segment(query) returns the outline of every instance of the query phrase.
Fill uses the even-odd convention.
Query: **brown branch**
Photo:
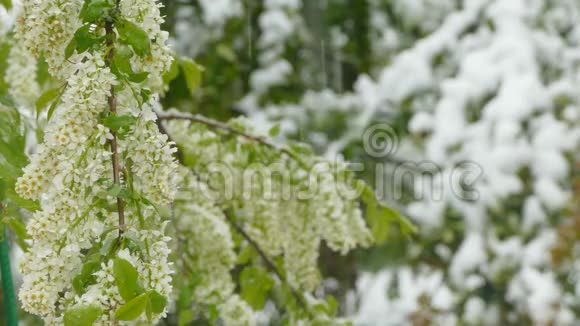
[[[309,313],[309,306],[304,297],[286,281],[286,279],[278,269],[274,263],[261,248],[257,242],[239,225],[237,224],[228,212],[224,210],[223,212],[225,216],[228,221],[232,226],[253,248],[263,260],[267,268],[279,278],[281,282],[286,283],[292,294],[303,308]]]
[[[286,147],[281,147],[263,137],[249,134],[244,132],[224,123],[215,120],[209,119],[199,115],[194,115],[178,113],[171,114],[158,114],[159,121],[168,120],[185,120],[205,125],[215,129],[239,136],[247,140],[252,141],[280,152],[286,155],[298,163],[303,168],[307,170],[310,168],[307,163],[302,160],[299,155]]]
[[[120,177],[119,156],[116,132],[111,130],[112,138],[109,143],[112,154],[113,176],[113,183],[120,186]],[[106,43],[109,48],[106,59],[106,65],[110,68],[114,55],[114,43],[115,33],[113,23],[112,21],[107,21],[105,27],[107,40]],[[117,206],[119,230],[119,237],[122,236],[126,228],[124,209],[124,200],[119,196],[117,196]],[[115,116],[117,113],[117,101],[115,93],[114,85],[111,85],[110,90],[110,94],[108,97],[108,107],[110,116]]]

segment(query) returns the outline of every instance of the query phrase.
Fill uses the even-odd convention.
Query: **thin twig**
[[[221,130],[231,134],[236,135],[264,146],[271,148],[284,154],[296,161],[301,167],[307,170],[310,168],[307,163],[302,160],[299,155],[286,147],[279,146],[263,137],[249,134],[244,132],[224,123],[197,115],[183,114],[173,113],[171,114],[158,114],[158,120],[185,120],[206,125],[214,129]]]
[[[287,283],[289,289],[298,302],[303,306],[306,311],[309,311],[308,307],[309,307],[304,297],[298,292],[289,284],[286,281],[285,277],[282,274],[278,269],[274,263],[261,248],[257,242],[239,225],[237,224],[228,212],[224,210],[224,214],[227,220],[238,233],[249,243],[262,259],[269,270],[273,273],[277,275],[281,282]]]
[[[119,157],[116,132],[111,130],[112,138],[110,141],[110,146],[112,154],[113,176],[113,183],[120,186],[120,178]],[[109,48],[106,59],[106,65],[110,67],[114,56],[114,42],[115,32],[113,26],[113,21],[108,21],[105,26],[107,41],[106,43]],[[126,229],[124,209],[124,200],[119,196],[117,196],[117,206],[119,230],[119,237],[121,237]],[[117,113],[117,101],[115,93],[114,85],[111,85],[108,101],[109,114],[114,117]]]

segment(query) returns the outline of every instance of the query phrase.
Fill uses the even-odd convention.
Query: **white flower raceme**
[[[174,150],[157,128],[153,109],[158,107],[158,96],[153,94],[142,104],[133,95],[135,85],[127,85],[116,90],[117,115],[132,121],[121,133],[116,134],[119,162],[120,184],[113,184],[112,154],[109,145],[114,136],[103,119],[108,114],[112,88],[122,84],[110,69],[105,47],[89,52],[78,53],[64,63],[64,47],[77,26],[78,1],[26,1],[25,14],[21,21],[19,38],[32,53],[44,55],[54,76],[68,81],[63,85],[59,103],[45,130],[44,140],[17,182],[16,191],[22,197],[40,202],[40,210],[36,211],[27,228],[31,238],[31,248],[24,256],[20,267],[23,274],[23,283],[19,295],[24,309],[43,318],[47,325],[62,324],[66,318],[66,312],[88,306],[101,313],[94,324],[110,325],[115,318],[115,312],[130,300],[122,292],[114,271],[115,259],[123,259],[138,274],[137,283],[141,290],[168,298],[172,288],[170,252],[158,208],[171,203],[176,192],[176,163],[172,155]],[[171,62],[170,56],[157,62],[153,59],[141,62],[141,68],[149,67],[153,80],[157,80]],[[166,314],[166,305],[161,312],[143,314],[135,319],[132,323],[154,323]],[[115,204],[121,195],[125,202],[124,209],[126,229],[121,238],[119,231],[119,209]],[[140,6],[139,18],[143,18],[142,13],[159,13],[155,1],[145,1]],[[146,30],[151,33],[159,30],[160,19],[153,19]],[[162,42],[157,47],[165,49]]]
[[[294,70],[291,64],[286,59],[282,57],[288,43],[293,40],[300,37],[299,32],[304,23],[299,13],[302,8],[302,1],[275,1],[270,0],[265,2],[265,7],[259,18],[259,25],[263,32],[258,40],[258,44],[259,54],[258,59],[260,68],[253,72],[250,78],[250,82],[255,93],[246,98],[245,102],[251,102],[251,106],[258,107],[257,103],[259,98],[270,89],[283,84],[288,81]],[[251,111],[251,108],[244,108]]]
[[[29,109],[33,108],[36,100],[39,96],[40,90],[38,83],[36,82],[37,70],[36,66],[37,62],[34,56],[19,42],[15,42],[14,46],[11,48],[9,56],[7,60],[7,67],[4,79],[10,86],[9,91],[11,96],[17,101],[19,105],[23,106]]]
[[[136,124],[125,138],[118,143],[121,150],[132,154],[126,158],[134,179],[135,190],[147,199],[155,203],[166,205],[170,203],[175,195],[178,177],[175,173],[178,166],[172,155],[177,149],[171,146],[166,135],[160,133],[155,122],[157,118],[153,111],[159,109],[158,95],[154,94],[151,100],[143,104],[141,108],[130,90],[124,90],[118,94],[119,104],[118,108],[119,114],[133,116],[137,118]],[[142,162],[149,162],[143,165]]]
[[[23,12],[18,19],[16,29],[21,38],[22,45],[37,56],[42,54],[49,65],[49,70],[53,76],[58,79],[63,80],[70,75],[69,65],[65,58],[65,49],[76,30],[81,26],[81,22],[79,18],[79,13],[84,1],[80,0],[22,0]]]
[[[228,19],[235,17],[241,17],[243,13],[242,3],[238,1],[232,0],[201,0],[199,4],[203,13],[203,19],[206,24],[216,27],[223,28]]]
[[[159,9],[162,5],[158,2],[154,0],[124,0],[120,2],[121,14],[139,26],[148,34],[151,41],[151,55],[144,59],[135,56],[133,59],[134,68],[138,71],[144,71],[151,72],[146,83],[151,89],[160,92],[164,90],[163,73],[169,70],[173,60],[172,53],[166,43],[169,37],[169,33],[160,29],[163,22]]]
[[[336,174],[337,167],[329,163],[317,164],[306,157],[307,163],[302,164],[286,157],[275,150],[267,149],[235,138],[225,141],[219,135],[200,125],[190,125],[186,122],[171,122],[167,125],[176,141],[182,144],[186,162],[193,158],[192,167],[196,174],[202,177],[202,183],[208,183],[205,188],[213,190],[215,183],[222,184],[220,178],[225,178],[225,184],[233,186],[213,195],[219,206],[224,205],[224,198],[231,205],[244,229],[271,258],[282,254],[288,281],[295,287],[307,290],[315,289],[319,281],[317,261],[321,241],[325,240],[332,249],[345,253],[359,245],[368,245],[372,239],[364,221],[356,198],[342,198],[339,189],[345,186]],[[244,128],[237,120],[233,125],[237,128]],[[307,171],[305,165],[318,168]],[[204,193],[212,194],[212,190]],[[216,214],[221,215],[218,209]]]
[[[64,92],[61,99],[62,103],[56,109],[53,117],[45,130],[45,142],[39,146],[36,154],[32,156],[31,162],[25,169],[24,174],[19,180],[16,187],[17,192],[26,199],[41,200],[41,194],[48,192],[48,186],[65,187],[64,182],[70,182],[69,171],[82,162],[77,162],[82,153],[79,149],[88,143],[99,144],[105,144],[108,135],[102,131],[104,127],[98,127],[98,114],[106,109],[108,96],[115,77],[105,65],[102,56],[87,54],[83,61],[75,65],[77,73],[69,78]],[[51,185],[52,180],[57,174],[64,178],[61,185]],[[95,182],[100,176],[95,173],[88,182]]]
[[[44,143],[18,182],[17,191],[24,197],[41,200],[42,210],[36,213],[28,228],[34,243],[22,262],[24,282],[20,295],[24,307],[29,311],[46,317],[47,321],[58,317],[55,313],[72,305],[85,302],[84,296],[76,298],[71,287],[72,278],[77,274],[82,264],[82,250],[87,250],[103,239],[103,232],[117,224],[116,214],[95,206],[107,189],[107,182],[98,182],[110,176],[111,156],[105,146],[110,134],[97,120],[98,108],[105,109],[108,86],[113,80],[101,60],[87,56],[86,61],[78,66],[78,75],[71,78],[61,104],[47,129]],[[166,137],[159,134],[154,123],[144,113],[139,116],[133,132],[120,142],[121,154],[132,158],[130,166],[136,191],[153,203],[160,205],[170,202],[175,192],[174,170],[176,165],[171,156],[172,151],[166,141]],[[163,295],[168,295],[171,287],[167,259],[168,251],[162,234],[154,232],[148,236],[141,235],[138,222],[140,217],[158,225],[161,219],[152,207],[144,207],[139,213],[129,206],[126,211],[130,231],[134,230],[150,250],[145,259],[135,266],[142,264],[146,283]],[[120,305],[122,300],[103,304],[104,311]],[[93,73],[92,78],[97,84],[79,82],[88,78],[84,73]],[[96,283],[94,287],[105,287],[108,285]]]
[[[221,317],[225,325],[231,325],[248,326],[255,325],[256,323],[253,312],[246,302],[241,299],[238,295],[231,295],[227,300],[227,301],[220,306],[221,312]]]
[[[216,305],[226,325],[255,325],[253,312],[247,303],[234,294],[235,284],[230,273],[235,266],[236,256],[232,235],[224,213],[219,207],[205,196],[200,188],[201,184],[192,173],[184,168],[181,172],[184,181],[183,186],[176,199],[175,206],[176,226],[183,238],[177,246],[183,250],[181,268],[190,273],[194,271],[200,280],[193,293],[195,303],[204,305]]]

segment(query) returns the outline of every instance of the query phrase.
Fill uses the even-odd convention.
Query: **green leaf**
[[[113,197],[117,197],[121,191],[122,189],[120,185],[118,184],[112,184],[107,190],[107,194],[108,194]]]
[[[121,74],[130,75],[134,73],[131,64],[130,60],[133,56],[133,52],[127,45],[123,45],[118,47],[114,53],[113,60],[113,71],[119,72]]]
[[[148,291],[149,295],[149,299],[151,304],[151,311],[155,314],[159,314],[163,312],[167,304],[167,298],[156,291]]]
[[[0,176],[10,182],[15,181],[18,176],[22,173],[21,169],[28,163],[28,159],[25,153],[25,131],[21,121],[20,115],[16,108],[11,106],[0,106],[0,163],[1,167]],[[7,102],[10,102],[11,98],[6,98]]]
[[[78,275],[73,278],[73,287],[78,295],[84,294],[86,289],[88,285],[94,284],[96,282],[96,278],[93,274],[98,271],[101,265],[101,256],[97,253],[89,256],[83,265],[81,271]]]
[[[14,100],[10,95],[2,93],[0,93],[0,103],[9,108],[14,108],[17,106]]]
[[[149,297],[148,293],[143,293],[119,308],[115,313],[115,319],[123,321],[130,321],[135,319],[139,317],[143,313],[147,306]]]
[[[9,226],[17,237],[16,241],[21,248],[25,251],[27,251],[29,247],[28,243],[26,243],[26,240],[31,239],[26,230],[26,226],[19,220],[13,217],[5,217],[1,222]]]
[[[49,71],[48,70],[48,64],[45,59],[43,54],[38,57],[36,66],[37,70],[37,77],[36,79],[39,85],[42,85],[49,84],[52,79],[52,77]]]
[[[30,247],[30,245],[25,241],[31,238],[26,231],[26,226],[19,220],[13,217],[5,217],[2,222],[10,227],[16,236],[16,242],[24,252],[27,252]],[[5,191],[4,187],[5,185],[0,178],[0,198],[1,200],[4,196]]]
[[[28,163],[28,159],[23,152],[21,152],[18,145],[11,142],[6,142],[0,138],[0,156],[4,158],[8,164],[10,164],[18,169],[19,168],[23,167]],[[18,139],[15,140],[18,141]]]
[[[57,87],[59,88],[53,88],[48,90],[41,95],[36,102],[36,110],[37,118],[41,113],[43,109],[50,103],[57,100],[62,94],[62,87]]]
[[[202,79],[202,73],[204,69],[199,65],[192,60],[188,58],[182,58],[180,61],[183,73],[189,90],[192,95],[194,94],[196,90],[200,87]]]
[[[30,239],[30,236],[27,234],[26,227],[21,221],[13,217],[4,217],[2,220],[3,223],[9,226],[18,237],[22,239]]]
[[[91,0],[84,0],[84,2],[78,17],[81,18],[85,16],[88,5],[93,1]]]
[[[145,308],[146,316],[148,321],[151,322],[152,318],[153,318],[153,314],[152,309],[151,302],[149,299],[146,304],[146,310]]]
[[[179,283],[178,288],[178,292],[179,294],[176,303],[176,311],[178,315],[178,326],[184,326],[194,319],[196,313],[191,310],[192,303],[194,298],[192,294],[193,290],[192,291],[193,286],[188,286],[188,281],[186,277],[179,279],[176,281]],[[194,271],[193,274],[197,274],[199,278],[199,273]]]
[[[117,235],[112,232],[107,235],[103,244],[99,252],[102,256],[109,256],[109,255],[112,251],[112,249],[119,239]]]
[[[134,298],[136,294],[138,274],[135,268],[131,263],[124,259],[116,257],[114,260],[113,272],[115,280],[121,296],[126,302]]]
[[[278,136],[280,133],[280,125],[278,124],[276,124],[269,130],[268,135],[273,138]]]
[[[124,246],[132,253],[138,253],[140,254],[142,250],[145,246],[143,242],[138,239],[133,237],[129,235],[128,235],[124,237]]]
[[[119,33],[121,40],[132,47],[135,52],[138,56],[143,57],[150,55],[151,51],[150,46],[150,42],[148,34],[142,29],[137,25],[125,19],[121,19],[117,25],[117,29]]]
[[[72,39],[65,49],[65,58],[68,59],[73,54],[75,49],[79,53],[85,52],[89,49],[99,45],[104,42],[104,37],[99,37],[93,32],[91,28],[91,24],[85,24],[76,31]]]
[[[105,19],[106,17],[110,16],[110,11],[114,8],[114,4],[110,1],[106,0],[91,0],[81,13],[81,17],[83,21],[89,23],[93,23],[99,20]]]
[[[367,219],[370,225],[372,234],[377,244],[380,244],[385,242],[388,236],[389,232],[390,223],[393,218],[392,215],[385,217],[380,209],[378,205],[372,205],[367,207],[366,213],[367,215]],[[386,213],[390,213],[390,211],[386,211]]]
[[[236,263],[240,265],[244,265],[247,264],[256,257],[257,257],[257,254],[253,247],[249,245],[245,245],[237,257],[236,262]]]
[[[6,198],[6,189],[13,189],[16,182],[16,179],[19,174],[21,170],[16,168],[8,163],[0,163],[0,180],[3,184],[3,190],[0,199]]]
[[[51,121],[50,120],[57,106],[60,101],[60,96],[54,101],[53,101],[47,113],[47,121]],[[61,95],[62,97],[62,92]]]
[[[107,117],[102,121],[104,126],[110,129],[111,131],[116,132],[123,128],[127,128],[130,126],[135,124],[137,120],[137,118],[129,115],[111,115]]]
[[[1,4],[6,8],[4,9],[10,10],[12,8],[12,4],[11,0],[0,0],[0,4]]]
[[[394,222],[398,224],[403,234],[408,235],[415,233],[417,229],[407,219],[403,217],[396,211],[378,202],[372,189],[362,181],[358,185],[362,187],[361,200],[366,204],[366,218],[376,243],[381,244],[385,242],[388,238],[390,225]]]
[[[6,190],[5,194],[8,199],[20,207],[27,210],[31,212],[34,212],[40,209],[40,205],[38,202],[22,198],[12,189],[11,188]]]
[[[163,76],[163,81],[165,85],[169,85],[174,79],[178,77],[179,73],[179,65],[178,60],[175,56],[172,61],[172,65],[170,67],[169,71],[166,72]]]
[[[318,315],[323,315],[329,317],[334,317],[336,313],[338,304],[335,298],[331,296],[327,296],[327,300],[319,302],[313,305],[312,308],[317,314]]]
[[[240,275],[240,281],[241,291],[240,296],[255,310],[261,310],[264,306],[267,299],[268,295],[274,284],[274,282],[266,270],[254,267],[246,267]]]
[[[66,47],[65,50],[65,59],[67,59],[71,57],[73,55],[77,45],[76,46],[76,41],[74,37],[73,35],[73,37]]]
[[[141,96],[143,100],[143,102],[148,102],[151,97],[152,92],[148,89],[144,88],[142,89],[141,90]]]
[[[115,51],[113,59],[113,63],[111,67],[113,73],[122,79],[127,79],[132,82],[136,83],[140,83],[146,80],[149,76],[149,72],[143,72],[135,73],[132,68],[130,59],[132,58],[134,54],[132,50],[127,45],[122,45]]]
[[[65,312],[63,320],[65,326],[89,326],[93,325],[94,321],[102,314],[102,310],[96,306],[82,306],[76,308],[70,309]]]
[[[135,195],[134,193],[123,187],[117,184],[112,184],[107,190],[107,194],[108,194],[113,197],[117,197],[125,199],[125,200],[134,199]]]
[[[312,156],[314,154],[311,146],[307,145],[308,144],[301,143],[297,142],[299,143],[294,143],[289,145],[288,149],[298,155],[308,156]]]
[[[136,83],[140,83],[146,80],[148,77],[150,73],[148,72],[141,72],[139,73],[135,73],[130,75],[129,78],[130,81]]]
[[[328,295],[327,297],[326,304],[328,310],[329,316],[334,316],[337,314],[338,308],[338,303],[336,299],[332,296]]]
[[[194,311],[190,310],[182,310],[184,311],[179,311],[178,324],[178,326],[185,326],[190,324],[191,322],[195,317],[196,316]]]
[[[216,305],[215,304],[213,305],[209,305],[207,308],[208,312],[210,325],[216,325],[216,323],[219,317],[219,312]]]
[[[232,63],[236,63],[236,55],[232,48],[224,44],[219,44],[216,49],[216,53],[221,57],[226,60]]]
[[[203,282],[203,278],[200,273],[194,271],[191,273],[190,284],[191,288],[194,289],[198,286]]]

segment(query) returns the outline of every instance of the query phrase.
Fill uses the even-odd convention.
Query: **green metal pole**
[[[11,269],[9,245],[5,225],[0,225],[2,232],[0,235],[0,273],[2,284],[3,304],[3,308],[5,315],[5,321],[7,326],[18,326],[17,304],[15,295],[13,279]]]

